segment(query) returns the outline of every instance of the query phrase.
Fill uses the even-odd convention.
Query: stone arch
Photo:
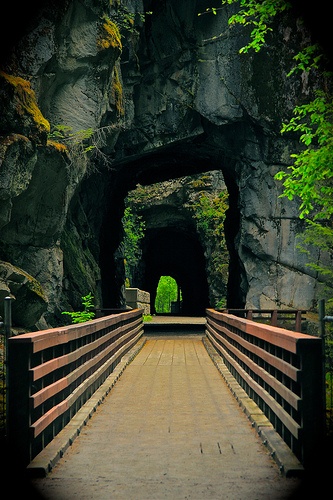
[[[227,241],[229,252],[229,264],[232,274],[228,288],[227,304],[231,307],[243,307],[246,290],[238,285],[246,282],[246,277],[239,261],[234,241],[238,231],[240,218],[237,185],[235,181],[235,172],[228,161],[213,150],[209,151],[209,146],[187,140],[169,147],[160,148],[148,154],[144,154],[118,165],[117,181],[113,180],[112,186],[117,185],[116,192],[111,194],[109,201],[110,206],[102,228],[100,241],[102,258],[100,262],[102,277],[103,301],[105,307],[123,307],[122,296],[120,289],[124,281],[121,271],[117,278],[118,291],[113,287],[113,294],[110,287],[110,282],[120,271],[121,263],[115,251],[120,238],[104,228],[115,227],[122,214],[118,207],[123,207],[126,194],[138,184],[148,185],[185,176],[207,172],[213,169],[221,171],[228,180],[227,186],[229,193],[229,208],[227,218],[231,218],[226,228]],[[205,251],[197,233],[193,219],[178,210],[176,214],[170,206],[167,212],[163,209],[163,217],[159,213],[159,209],[155,207],[151,213],[145,216],[154,221],[150,223],[143,245],[143,252],[139,275],[135,283],[131,285],[148,291],[151,295],[151,304],[154,303],[158,281],[161,274],[173,276],[181,286],[183,295],[183,315],[203,315],[206,307],[212,306],[206,268]],[[113,253],[115,259],[109,259]],[[231,167],[231,175],[227,173]]]

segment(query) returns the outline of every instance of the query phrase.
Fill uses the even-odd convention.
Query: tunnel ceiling
[[[207,124],[207,131],[196,136],[173,142],[163,146],[159,146],[151,150],[144,150],[117,160],[117,152],[112,164],[125,185],[130,185],[129,189],[133,189],[137,183],[147,185],[171,179],[217,169],[231,172],[236,177],[235,164],[241,157],[241,152],[246,140],[246,134],[253,135],[252,129],[254,125],[244,122],[237,122],[223,127]],[[126,132],[119,140],[119,147],[123,155],[122,143],[130,140]]]

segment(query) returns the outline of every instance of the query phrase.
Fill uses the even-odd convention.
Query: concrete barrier
[[[150,293],[136,288],[126,288],[125,292],[126,300],[126,304],[130,307],[134,309],[138,308],[139,309],[143,309],[145,315],[150,315]]]

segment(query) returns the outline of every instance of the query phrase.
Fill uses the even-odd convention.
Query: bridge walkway
[[[64,455],[46,477],[31,479],[35,498],[51,500],[71,500],[75,498],[94,500],[111,499],[131,500],[190,499],[275,500],[297,498],[301,487],[300,479],[284,477],[234,397],[207,352],[200,333],[183,335],[149,335],[144,338],[143,347],[125,369],[110,392]]]

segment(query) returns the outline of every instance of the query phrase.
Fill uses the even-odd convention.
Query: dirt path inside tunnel
[[[208,499],[275,500],[297,498],[301,486],[300,479],[286,478],[280,474],[278,467],[254,430],[207,353],[201,335],[190,335],[185,337],[167,336],[149,337],[141,350],[124,371],[112,390],[66,453],[46,478],[34,479],[32,483],[36,497],[50,500],[95,499],[147,500],[172,499]]]

